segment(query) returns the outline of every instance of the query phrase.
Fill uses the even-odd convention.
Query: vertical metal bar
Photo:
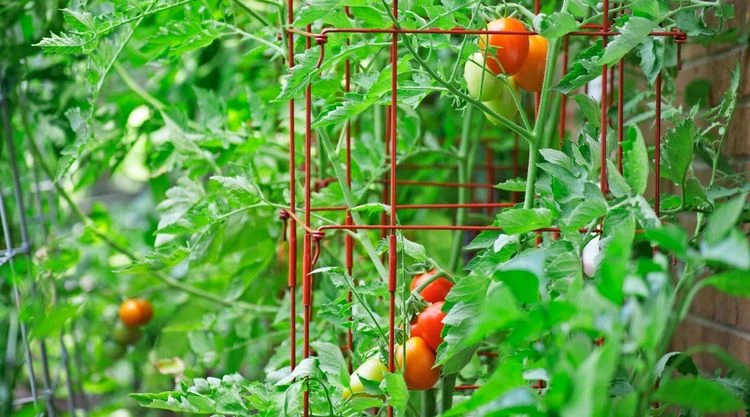
[[[398,47],[398,33],[393,32],[390,54],[391,76],[391,98],[390,149],[390,205],[391,211],[389,223],[392,227],[396,224],[397,215],[396,208],[397,187],[396,183],[397,135],[397,107]],[[397,278],[397,252],[396,229],[390,230],[388,273],[389,309],[388,368],[390,372],[395,372],[395,317],[396,313],[395,309]],[[398,20],[398,0],[392,0],[392,11],[394,18]],[[393,408],[389,405],[387,413],[389,417],[393,417]],[[394,30],[397,25],[393,24]]]
[[[606,195],[609,193],[609,189],[607,171],[607,150],[608,94],[608,79],[609,71],[606,65],[602,67],[601,84],[600,106],[601,110],[600,131],[601,132],[600,141],[601,150],[600,155],[600,187],[603,194]],[[609,0],[603,0],[602,5],[602,32],[608,32],[610,27],[609,16]],[[608,36],[603,34],[603,46],[606,48],[608,41]]]
[[[304,310],[303,323],[303,357],[307,359],[310,355],[310,328],[312,317],[312,280],[310,274],[312,267],[312,235],[308,232],[311,222],[311,157],[312,140],[311,117],[312,97],[311,84],[308,84],[305,90],[305,119],[304,180],[304,224],[306,227],[303,243],[303,275],[302,279],[303,285],[303,306]],[[305,417],[308,417],[310,413],[309,400],[309,393],[305,390],[304,395],[303,413]],[[305,37],[305,49],[309,50],[311,46],[311,37]],[[312,29],[312,25],[308,24],[306,29],[309,33]]]
[[[292,371],[296,366],[296,302],[297,272],[297,225],[295,219],[292,217],[288,219],[288,280],[287,285],[290,298],[290,364]],[[288,105],[289,119],[289,198],[290,202],[289,206],[292,213],[296,213],[296,195],[295,130],[295,102],[291,98]],[[294,67],[294,34],[291,32],[287,32],[288,48],[288,64],[289,68]],[[294,18],[294,4],[293,0],[287,0],[287,23],[291,28]]]
[[[351,121],[347,120],[345,127],[346,154],[345,161],[346,177],[347,187],[351,190],[352,181],[351,180]],[[353,280],[353,239],[351,235],[345,233],[345,263],[347,273]],[[350,310],[349,321],[350,325],[347,331],[348,369],[351,374],[353,371],[353,334],[351,326],[353,322],[353,317]],[[351,75],[351,69],[350,60],[347,58],[344,65],[345,91],[347,94],[351,89],[350,81]],[[353,224],[353,220],[351,215],[351,211],[347,209],[345,223],[347,226]],[[347,300],[350,306],[353,300],[351,289],[347,295]],[[350,12],[349,7],[344,7],[345,15],[350,16]],[[350,44],[349,38],[346,38],[346,45]]]

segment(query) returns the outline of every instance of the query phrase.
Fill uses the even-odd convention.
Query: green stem
[[[421,410],[420,417],[432,417],[437,414],[436,405],[436,389],[429,389],[422,392],[421,405]]]
[[[556,38],[549,41],[547,55],[547,67],[545,73],[540,100],[539,108],[533,131],[532,139],[529,144],[529,157],[524,202],[523,208],[529,209],[533,207],[534,199],[534,190],[537,173],[537,168],[536,163],[538,156],[539,145],[545,142],[544,138],[545,132],[545,124],[548,118],[552,101],[552,91],[551,86],[555,73],[555,69],[559,52],[559,39]],[[567,10],[567,0],[563,5],[563,11]]]
[[[442,393],[441,404],[441,412],[444,413],[448,411],[452,407],[453,395],[454,390],[457,377],[457,374],[450,374],[443,377]]]
[[[473,159],[476,142],[476,138],[472,135],[471,124],[473,117],[473,107],[467,107],[464,113],[462,130],[459,147],[457,163],[458,173],[458,183],[467,183],[470,175],[473,170]],[[455,272],[460,264],[463,242],[463,231],[458,230],[454,232],[452,241],[451,256],[448,269]],[[467,214],[467,209],[463,208],[459,208],[456,213],[456,218],[455,225],[463,226],[466,220]],[[458,204],[463,204],[467,203],[469,196],[469,189],[465,187],[458,188]]]

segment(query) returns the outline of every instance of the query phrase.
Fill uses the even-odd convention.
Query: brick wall
[[[687,45],[684,53],[685,63],[677,81],[678,93],[684,92],[684,87],[692,80],[700,78],[710,80],[712,84],[711,96],[712,104],[716,104],[729,84],[729,71],[738,61],[742,67],[740,94],[738,106],[729,130],[724,153],[737,171],[750,173],[750,47],[734,43],[705,47],[698,45]],[[689,316],[681,326],[673,343],[675,350],[680,350],[690,345],[701,344],[715,344],[725,349],[737,358],[750,365],[750,300],[733,298],[711,289],[703,289],[698,297]],[[750,24],[750,3],[746,0],[733,0],[737,15],[728,25],[741,30],[747,31]],[[700,357],[698,363],[707,367],[722,367],[717,361],[708,357]],[[695,166],[697,175],[701,176],[706,174],[708,167],[699,165]]]

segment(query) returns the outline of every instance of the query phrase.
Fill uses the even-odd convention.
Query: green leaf
[[[572,159],[567,155],[561,151],[549,148],[539,149],[539,152],[545,160],[554,165],[562,167],[571,173],[575,173],[575,168]]]
[[[495,188],[503,190],[517,192],[521,192],[525,191],[526,183],[525,179],[521,178],[515,178],[513,179],[509,179],[496,185],[495,184]]]
[[[657,25],[657,21],[636,16],[631,16],[620,30],[620,34],[616,36],[612,42],[608,44],[602,56],[597,63],[600,65],[609,65],[618,61],[647,38],[651,32]]]
[[[90,52],[90,46],[86,39],[80,36],[63,33],[58,34],[50,33],[50,36],[44,38],[39,42],[33,45],[41,48],[45,53],[67,55],[75,55]]]
[[[623,154],[623,174],[628,184],[636,194],[643,194],[646,190],[648,184],[649,174],[649,160],[647,148],[642,134],[637,125],[632,125],[628,127],[625,139],[622,144]]]
[[[311,343],[312,348],[317,352],[317,356],[320,362],[320,369],[332,378],[328,379],[336,385],[345,386],[349,379],[349,375],[346,361],[338,346],[327,342],[316,341]]]
[[[64,22],[76,31],[83,32],[95,29],[95,23],[92,13],[75,11],[68,8],[62,9]]]
[[[687,232],[681,227],[671,224],[666,224],[660,227],[646,229],[645,235],[653,244],[670,252],[674,253],[678,256],[683,257],[687,253],[688,245],[688,239]]]
[[[572,98],[578,105],[585,120],[588,120],[589,124],[595,128],[599,128],[601,124],[601,115],[599,103],[590,96],[585,94],[577,94]]]
[[[593,199],[591,200],[585,200],[575,207],[565,222],[567,226],[573,229],[577,229],[586,226],[594,220],[606,215],[608,207],[605,201],[597,199]]]
[[[408,407],[409,395],[408,389],[404,380],[403,375],[396,373],[386,373],[384,380],[385,380],[385,390],[387,394],[388,404],[394,408],[395,414],[397,416],[405,416]]]
[[[560,82],[553,88],[563,94],[568,94],[577,89],[582,87],[600,75],[602,66],[598,62],[604,52],[601,41],[599,41],[578,54],[575,59],[568,73],[564,75]]]
[[[443,414],[442,417],[452,417],[470,415],[470,412],[478,409],[483,406],[491,403],[501,397],[515,388],[524,387],[527,383],[523,378],[523,368],[517,359],[511,357],[500,362],[490,377],[469,399],[458,404]]]
[[[673,405],[684,407],[703,413],[725,413],[743,410],[744,406],[743,402],[732,393],[719,383],[714,381],[696,377],[685,377],[677,379],[671,379],[664,384],[660,386],[654,395],[654,399],[663,403],[668,406]]]
[[[712,245],[705,241],[700,243],[700,250],[701,256],[708,261],[718,262],[738,268],[743,269],[750,269],[750,243],[743,233],[738,230],[732,230],[728,236],[719,242]]]
[[[676,366],[676,370],[683,375],[698,375],[698,369],[691,356],[688,355],[682,352],[670,352],[661,357],[655,366],[656,370],[656,374],[657,378],[661,378],[665,370]]]
[[[715,244],[722,240],[737,223],[741,215],[747,198],[747,194],[742,194],[717,207],[716,210],[709,215],[705,231],[703,237],[706,242],[710,244]]]
[[[663,140],[661,146],[661,163],[662,165],[661,176],[672,181],[678,185],[682,185],[686,175],[687,171],[691,164],[693,155],[693,143],[696,135],[694,122],[690,119],[686,119],[675,127],[669,130]]]
[[[632,244],[635,233],[634,224],[623,224],[610,236],[608,236],[606,245],[603,250],[604,255],[596,271],[595,276],[599,292],[605,297],[617,305],[622,304],[623,300],[623,285],[628,272],[629,261],[632,248]]]
[[[445,343],[441,344],[438,350],[436,364],[441,365],[444,374],[451,374],[459,372],[471,359],[477,347],[477,343],[468,343],[467,338],[472,326],[486,300],[487,289],[491,280],[487,277],[479,275],[475,269],[471,274],[457,282],[451,290],[446,299],[446,307],[450,308],[443,322],[445,324],[443,334]]]
[[[544,16],[539,23],[540,33],[543,37],[550,39],[558,38],[567,35],[568,33],[578,30],[579,25],[574,16],[566,12],[555,12],[551,14]]]
[[[561,417],[601,416],[607,414],[609,402],[608,393],[618,363],[619,343],[615,335],[613,340],[608,334],[608,339],[600,349],[593,350],[573,372],[571,376],[574,382],[571,388],[570,397],[560,412]]]
[[[497,215],[497,222],[506,234],[518,234],[528,232],[537,229],[551,226],[552,222],[552,215],[549,209],[542,208],[534,209],[509,209],[504,211]]]

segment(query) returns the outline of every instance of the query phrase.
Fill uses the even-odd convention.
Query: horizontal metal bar
[[[423,29],[397,28],[329,28],[323,29],[320,33],[316,33],[292,28],[285,28],[286,32],[292,34],[297,34],[306,37],[313,38],[321,42],[325,42],[329,33],[333,33],[350,34],[354,33],[365,34],[437,34],[460,35],[509,35],[532,36],[540,34],[534,31],[514,31],[458,28],[446,29],[431,28]],[[593,29],[591,30],[581,30],[568,33],[568,35],[579,36],[599,37],[606,36],[616,36],[621,33],[614,31],[603,31],[600,26],[591,27],[585,26],[580,29]],[[674,31],[652,31],[649,36],[662,37],[673,37],[677,40],[682,41],[686,40],[687,34],[681,31],[676,30]]]
[[[508,208],[516,206],[519,203],[467,203],[463,204],[441,203],[436,204],[405,204],[396,206],[397,210],[439,209],[455,209],[466,208],[470,209],[485,208]],[[350,208],[347,206],[327,206],[323,207],[315,207],[311,209],[312,212],[323,211],[329,212],[334,211],[345,211]]]

